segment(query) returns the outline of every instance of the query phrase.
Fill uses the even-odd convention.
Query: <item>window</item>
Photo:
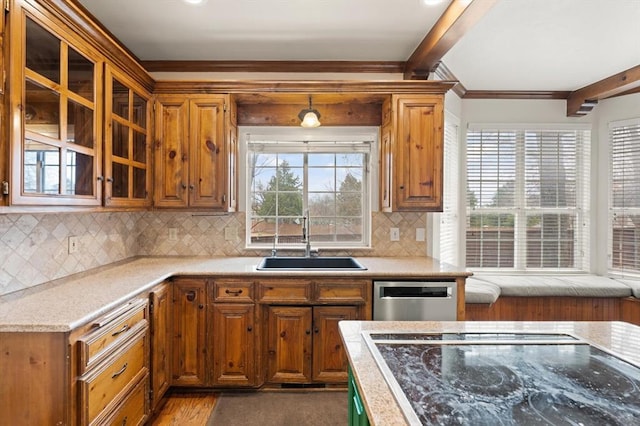
[[[640,274],[640,130],[640,119],[635,119],[610,123],[610,177],[609,226],[610,258],[609,267],[611,272],[621,274]]]
[[[459,225],[460,166],[459,153],[459,142],[458,138],[459,126],[457,117],[445,113],[444,140],[444,168],[443,209],[442,213],[435,213],[436,226],[439,226],[438,237],[433,242],[434,248],[440,261],[456,265],[460,264],[459,255],[460,250]]]
[[[373,142],[377,139],[377,133],[357,136],[347,135],[334,136],[329,140],[297,136],[283,130],[281,135],[265,135],[247,134],[247,247],[269,247],[294,248],[302,246],[302,226],[305,213],[309,214],[310,241],[314,248],[346,248],[369,247],[370,241],[369,161]]]
[[[472,128],[467,131],[467,190],[466,266],[480,268],[508,268],[514,270],[545,269],[586,269],[588,260],[587,229],[588,176],[590,133],[587,129],[559,129],[543,130],[520,128]]]

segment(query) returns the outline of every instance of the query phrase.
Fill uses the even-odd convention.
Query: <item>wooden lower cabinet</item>
[[[207,372],[209,366],[207,340],[207,300],[206,296],[207,280],[193,278],[181,278],[173,280],[172,299],[172,363],[172,377],[171,384],[177,386],[184,386],[201,387],[209,385]]]
[[[347,362],[338,328],[338,321],[358,319],[360,307],[356,306],[268,306],[266,315],[267,327],[267,383],[308,383],[312,382],[347,383]]]
[[[163,396],[169,388],[171,380],[171,348],[170,344],[171,340],[171,302],[172,288],[170,282],[165,282],[153,288],[150,294],[151,342],[151,384],[150,397],[152,410],[156,409]]]
[[[354,320],[359,319],[359,306],[317,306],[313,308],[313,330],[314,334],[313,347],[313,366],[312,377],[314,381],[335,383],[347,381],[347,372],[348,362],[341,337],[339,332],[338,323],[343,320]]]
[[[255,308],[253,304],[222,303],[212,304],[213,337],[212,341],[213,361],[213,386],[244,386],[248,387],[256,385],[257,380],[256,376],[255,321]]]
[[[267,306],[267,382],[278,383],[306,383],[311,381],[312,328],[312,307]]]

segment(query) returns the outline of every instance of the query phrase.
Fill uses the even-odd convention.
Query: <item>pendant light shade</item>
[[[309,107],[301,110],[298,116],[301,121],[301,126],[307,128],[313,128],[321,126],[319,119],[321,115],[317,110],[312,108],[312,98],[309,94]]]

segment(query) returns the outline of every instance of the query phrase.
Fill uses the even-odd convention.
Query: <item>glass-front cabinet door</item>
[[[105,161],[105,174],[106,178],[105,195],[105,205],[112,206],[146,206],[151,205],[151,165],[150,161],[151,149],[151,105],[150,101],[151,95],[125,75],[107,65],[105,90],[106,94]]]
[[[103,62],[99,56],[79,43],[75,44],[66,41],[63,32],[50,23],[44,23],[25,13],[19,16],[19,39],[23,41],[23,49],[15,49],[12,88],[12,179],[11,202],[17,205],[100,205],[102,201],[102,162],[101,115],[102,95],[98,83],[102,81]]]

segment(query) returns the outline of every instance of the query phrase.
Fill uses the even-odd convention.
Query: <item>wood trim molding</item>
[[[467,90],[463,97],[465,99],[525,99],[548,100],[562,100],[567,99],[567,96],[571,93],[568,91],[515,91]]]
[[[465,34],[475,24],[496,4],[499,0],[464,0],[453,0],[445,11],[412,54],[406,63],[404,73],[404,79],[423,78],[431,72],[442,58]]]
[[[451,89],[462,99],[467,91],[468,90],[464,86],[447,66],[440,60],[436,65],[433,72],[439,79],[449,81],[457,81],[457,84]]]
[[[224,60],[200,60],[178,61],[160,60],[158,61],[140,61],[141,65],[149,72],[280,72],[313,73],[403,73],[405,63],[401,61],[281,61]]]
[[[597,104],[597,100],[605,99],[623,93],[627,93],[640,87],[640,65],[618,73],[572,92],[567,98],[567,116],[581,116],[587,113]],[[591,104],[591,108],[587,107]]]
[[[157,81],[154,93],[162,94],[197,93],[244,93],[248,94],[256,93],[346,93],[381,94],[403,93],[422,94],[443,94],[454,86],[458,82],[444,81],[407,80],[364,81],[354,80],[302,81],[292,81],[278,80],[272,81],[264,80],[258,81],[238,80],[236,81]]]
[[[133,79],[149,91],[153,91],[154,81],[148,73],[140,64],[138,59],[100,23],[76,0],[27,0],[31,3],[36,3],[53,15],[78,34],[89,44],[107,57],[109,61],[122,69],[127,71]]]

